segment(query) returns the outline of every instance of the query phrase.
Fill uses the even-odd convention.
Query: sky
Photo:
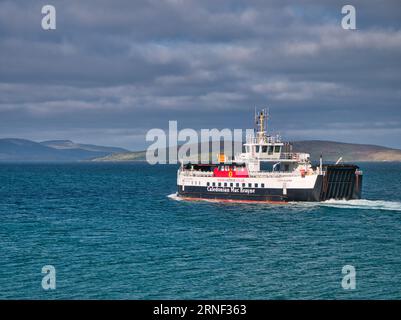
[[[125,147],[131,150],[140,150],[151,143],[145,141],[145,134],[152,128],[167,129],[169,120],[177,120],[179,129],[252,128],[254,107],[270,107],[270,130],[281,134],[286,140],[318,139],[382,145],[401,149],[401,4],[399,0],[370,1],[366,0],[339,1],[233,0],[146,0],[125,1],[85,0],[48,0],[44,1],[0,0],[0,138],[14,137],[35,140],[69,139],[76,142]],[[356,8],[356,30],[346,30],[341,27],[342,7],[350,3]],[[43,30],[41,9],[46,3],[56,7],[56,30]]]

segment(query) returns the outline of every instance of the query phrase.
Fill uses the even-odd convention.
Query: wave
[[[401,211],[401,202],[392,201],[360,199],[356,200],[336,200],[332,199],[321,202],[290,202],[285,204],[281,203],[279,204],[275,204],[275,206],[290,206],[295,207],[300,206],[313,207],[318,206],[325,207],[329,207],[343,209],[355,209],[376,210],[397,211]],[[167,196],[169,198],[176,201],[184,201],[184,199],[180,198],[176,192]],[[204,201],[209,202],[215,202],[214,200],[204,199]],[[259,203],[265,205],[265,203]]]
[[[329,200],[319,203],[320,206],[348,209],[357,209],[378,210],[401,211],[401,202],[390,201],[376,200],[359,199],[357,200]]]
[[[182,201],[183,199],[178,196],[177,193],[174,193],[167,196],[167,197],[173,200],[178,201]]]

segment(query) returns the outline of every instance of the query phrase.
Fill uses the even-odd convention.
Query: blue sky
[[[376,144],[401,148],[401,5],[399,1],[355,1],[357,30],[343,30],[341,26],[343,1],[211,1],[157,0],[141,1],[70,0],[32,1],[0,1],[0,138],[15,137],[37,140],[70,139],[79,142],[119,146],[137,150],[146,147],[145,134],[150,128],[167,128],[169,120],[178,120],[179,128],[248,128],[252,126],[252,115],[255,106],[269,106],[272,115],[271,128],[290,140],[321,139]],[[41,27],[41,9],[44,4],[53,4],[57,11],[57,30],[44,32]]]

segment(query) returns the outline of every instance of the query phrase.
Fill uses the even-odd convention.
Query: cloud
[[[172,1],[122,1],[88,0],[52,1],[57,10],[57,31],[45,32],[40,27],[42,1],[5,0],[0,3],[0,136],[40,137],[44,139],[71,138],[84,142],[100,143],[113,139],[125,147],[138,148],[147,129],[158,127],[165,128],[169,119],[179,121],[183,127],[204,128],[251,127],[253,107],[270,105],[272,113],[272,127],[289,134],[292,140],[296,135],[322,139],[335,137],[335,129],[325,130],[330,123],[345,123],[339,136],[346,134],[358,140],[369,142],[371,138],[366,135],[374,122],[381,123],[375,132],[383,144],[401,147],[401,142],[393,135],[398,125],[385,129],[390,120],[401,116],[401,66],[399,62],[401,51],[401,12],[397,1],[385,1],[380,5],[359,0],[354,2],[357,10],[357,30],[343,30],[340,23],[342,2],[336,1],[307,1],[302,5],[294,1]]]

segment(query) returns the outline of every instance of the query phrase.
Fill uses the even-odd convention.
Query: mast
[[[264,109],[262,109],[255,117],[255,123],[257,130],[257,134],[256,134],[258,141],[258,142],[265,139],[267,132],[267,127],[268,113],[266,108]]]

